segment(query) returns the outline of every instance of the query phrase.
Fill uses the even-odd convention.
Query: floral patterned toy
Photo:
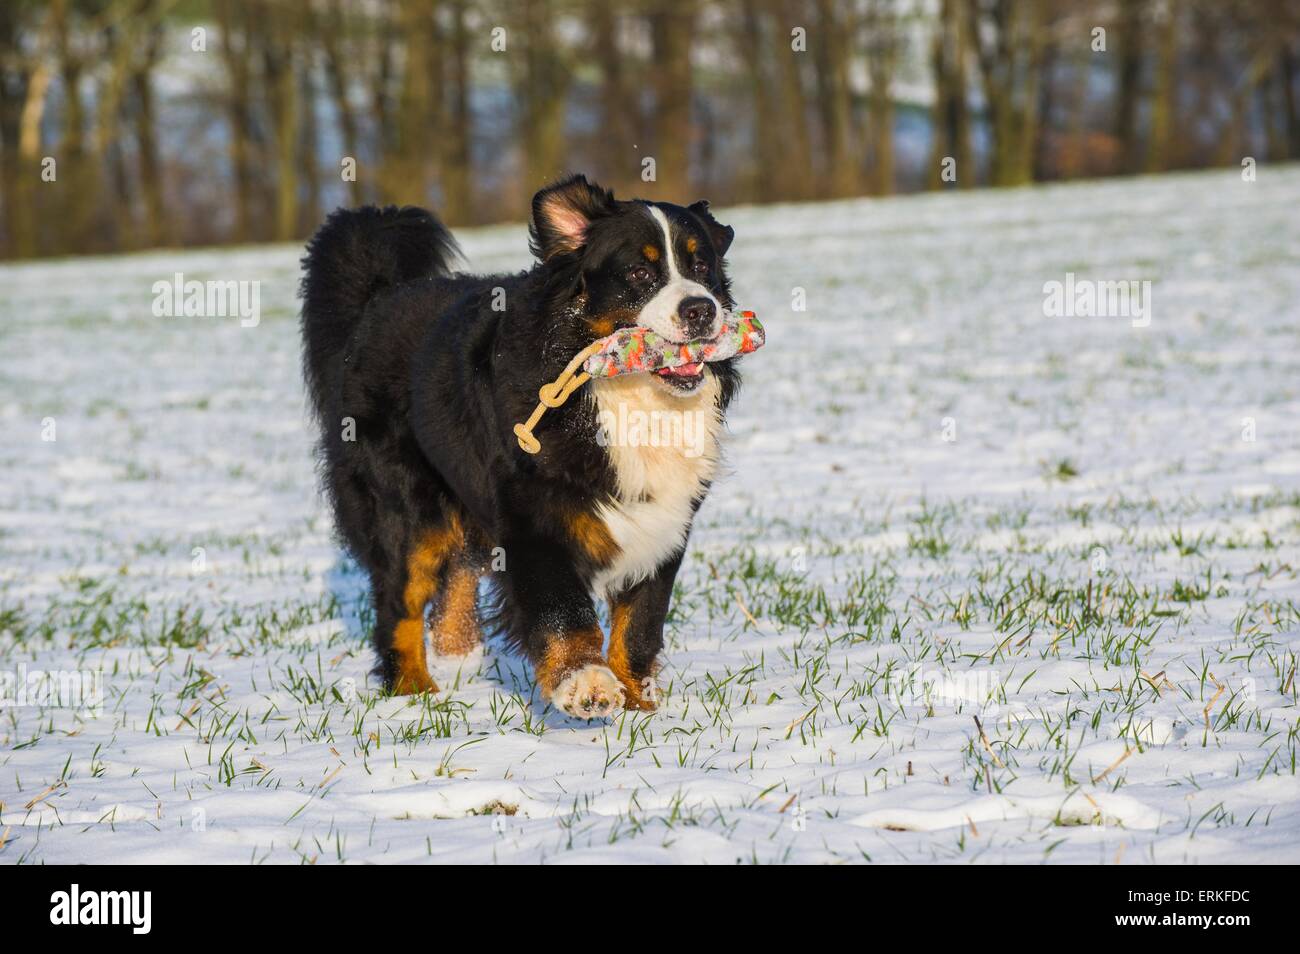
[[[680,343],[671,341],[646,328],[630,326],[596,341],[578,353],[556,380],[545,385],[539,390],[539,402],[526,422],[515,425],[514,431],[521,449],[530,454],[536,454],[541,446],[532,432],[547,408],[561,406],[573,392],[593,377],[606,378],[629,373],[653,372],[704,362],[716,362],[757,350],[765,344],[765,332],[752,311],[743,311],[735,323],[728,314],[717,337]]]

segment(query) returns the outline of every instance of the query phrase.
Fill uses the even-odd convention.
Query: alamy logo
[[[891,671],[887,679],[886,688],[888,698],[895,704],[901,706],[948,707],[956,710],[973,709],[988,718],[996,718],[1000,712],[1005,695],[1005,683],[1000,674],[993,670],[976,670],[965,672],[953,672],[945,670],[927,670],[920,664],[913,664],[905,668]]]
[[[712,414],[704,411],[646,410],[628,407],[624,402],[618,402],[617,410],[603,409],[598,412],[598,429],[595,440],[601,447],[647,447],[680,449],[685,458],[699,458],[707,452]]]
[[[1065,282],[1053,280],[1043,284],[1043,314],[1047,317],[1080,317],[1129,318],[1133,328],[1145,328],[1151,323],[1151,280],[1096,281],[1087,279],[1076,279],[1074,272],[1067,272]]]
[[[149,934],[151,927],[151,891],[81,891],[78,884],[73,883],[69,892],[59,891],[52,894],[50,920],[53,925],[131,925],[134,934]]]
[[[260,281],[186,280],[183,272],[176,272],[171,281],[159,280],[152,285],[153,295],[152,312],[155,317],[239,318],[241,327],[256,327],[260,322]]]
[[[0,670],[0,709],[33,706],[77,709],[88,715],[96,716],[101,713],[104,701],[103,671],[93,670],[29,670],[23,662],[14,670]]]

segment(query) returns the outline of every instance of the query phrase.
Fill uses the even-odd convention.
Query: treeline
[[[176,245],[298,239],[308,234],[329,207],[339,203],[409,202],[433,205],[453,224],[521,219],[533,189],[566,170],[585,170],[622,193],[683,200],[705,195],[716,203],[801,200],[1153,171],[1300,158],[1300,4],[1281,0],[319,0],[2,0],[0,15],[0,255],[19,257]]]

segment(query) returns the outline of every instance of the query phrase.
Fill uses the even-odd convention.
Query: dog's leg
[[[608,665],[624,687],[626,708],[653,711],[659,702],[652,681],[663,642],[663,627],[669,608],[674,580],[684,555],[680,553],[650,577],[611,597],[609,602],[611,623],[608,657]]]
[[[375,594],[376,616],[374,641],[379,660],[379,669],[385,689],[395,694],[403,695],[439,691],[428,672],[423,628],[424,622],[421,616],[408,617],[399,600],[390,599],[386,589]]]
[[[542,696],[560,710],[580,718],[598,718],[611,714],[624,706],[624,688],[602,659],[603,636],[589,592],[575,569],[571,553],[563,547],[533,539],[508,541],[504,549],[509,566],[503,582],[507,623],[512,638],[524,648],[531,659]]]
[[[441,525],[410,535],[402,549],[402,557],[385,577],[374,585],[376,620],[374,640],[385,688],[397,694],[437,692],[438,688],[428,673],[424,634],[424,616],[426,607],[434,596],[440,575],[449,558],[463,546],[463,536],[459,520],[453,516]]]
[[[558,631],[547,636],[540,662],[535,662],[538,683],[544,695],[557,708],[572,716],[589,719],[611,716],[625,706],[625,690],[601,657],[602,631],[594,623],[590,628],[579,631]]]
[[[478,574],[463,553],[452,558],[443,569],[431,631],[433,645],[436,654],[448,656],[465,656],[481,643],[482,635],[477,610]]]

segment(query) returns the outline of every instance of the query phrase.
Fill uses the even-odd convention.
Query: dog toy
[[[530,454],[538,453],[541,444],[532,433],[547,408],[557,408],[564,404],[570,395],[592,378],[608,378],[623,374],[663,371],[701,363],[721,361],[757,350],[765,344],[765,332],[752,311],[743,311],[738,322],[724,321],[717,337],[683,342],[673,342],[648,329],[640,327],[624,328],[591,344],[575,355],[558,377],[539,389],[539,402],[526,422],[515,425],[514,432],[521,449]]]

